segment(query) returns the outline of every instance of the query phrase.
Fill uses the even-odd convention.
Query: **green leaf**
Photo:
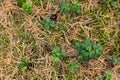
[[[51,21],[49,17],[47,17],[46,20],[47,23],[50,23]]]
[[[58,47],[54,48],[55,49],[52,51],[57,52],[59,53],[61,51],[60,47],[56,46]]]
[[[92,45],[91,44],[87,46],[86,49],[89,53],[90,52],[92,51]]]
[[[41,22],[42,26],[46,29],[49,30],[51,28],[55,28],[56,26],[56,25],[53,21],[52,22],[48,16],[44,21]]]
[[[19,70],[22,71],[23,71],[27,70],[27,66],[23,65],[25,64],[20,64],[19,66]]]
[[[47,30],[51,29],[50,28],[50,26],[46,24],[45,23],[44,28]]]
[[[52,57],[54,56],[51,57],[52,61],[60,61],[59,57]]]
[[[110,57],[110,60],[114,66],[118,63],[118,60],[116,54],[112,54]]]
[[[62,12],[64,12],[66,15],[70,10],[71,5],[70,2],[63,2],[58,6],[61,8]]]
[[[57,25],[53,22],[51,22],[50,26],[52,27],[50,28],[55,28],[56,26]]]
[[[76,64],[76,61],[74,60],[73,59],[69,65],[68,63],[68,67],[70,71],[71,72],[78,71],[78,70],[80,66],[81,65]]]
[[[106,71],[104,75],[104,77],[105,79],[103,80],[112,80],[112,73],[110,71]]]
[[[104,80],[101,78],[96,78],[96,80]]]
[[[28,64],[29,60],[29,57],[28,56],[24,56],[22,59],[22,63]]]
[[[25,1],[27,0],[16,0],[18,6],[21,7],[22,7],[23,3],[27,2]]]
[[[80,42],[76,41],[75,40],[74,44],[77,49],[80,47]]]
[[[94,44],[91,40],[90,38],[86,38],[85,40],[80,42],[76,41],[74,43],[75,48],[78,50],[80,54],[78,54],[82,57],[78,59],[80,59],[80,60],[84,61],[88,61],[89,59],[98,57],[102,54],[103,50],[103,47],[98,43]]]
[[[60,61],[61,57],[62,58],[63,56],[64,58],[66,53],[60,49],[61,48],[57,46],[57,47],[52,50],[52,60],[55,61]]]
[[[117,7],[117,3],[115,2],[110,2],[110,5],[115,8]]]
[[[67,54],[63,51],[62,50],[60,54],[62,55],[60,56],[65,56]]]
[[[32,4],[30,2],[26,1],[23,5],[23,8],[25,12],[31,13],[32,11]]]
[[[71,7],[71,11],[72,13],[76,13],[76,14],[80,13],[80,3],[76,2],[74,2]]]

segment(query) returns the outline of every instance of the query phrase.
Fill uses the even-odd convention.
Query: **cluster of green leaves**
[[[108,71],[106,71],[104,75],[104,80],[112,80],[112,72]]]
[[[16,0],[17,4],[19,7],[23,7],[23,8],[25,12],[30,13],[32,12],[32,3],[28,2],[30,1],[24,0]]]
[[[118,60],[116,54],[112,54],[110,57],[110,60],[114,66],[117,64]]]
[[[112,7],[116,8],[117,7],[117,3],[115,1],[111,0],[101,0],[102,2],[107,4],[107,3],[111,5]]]
[[[60,47],[57,47],[53,49],[52,52],[51,60],[53,61],[57,61],[56,62],[61,60],[62,58],[66,57],[66,53],[63,51],[62,51]],[[80,66],[81,65],[77,64],[75,60],[72,60],[71,63],[70,62],[67,66],[69,71],[73,73],[78,71],[78,70]]]
[[[83,61],[88,61],[89,59],[99,57],[101,55],[103,51],[103,47],[98,43],[94,44],[91,40],[90,38],[86,38],[85,40],[81,42],[77,41],[74,42],[75,49],[76,48],[79,52],[81,54],[79,54],[78,58]]]
[[[22,7],[22,5],[27,1],[25,0],[16,0],[18,6],[21,7]]]
[[[19,67],[18,67],[20,71],[23,71],[27,70],[28,66],[29,58],[28,56],[24,56],[22,59],[21,64],[19,64]]]
[[[102,54],[103,50],[103,47],[98,43],[96,43],[96,44],[92,42],[90,38],[86,38],[85,40],[81,42],[77,41],[74,41],[74,45],[77,50],[78,50],[80,54],[78,56],[79,59],[83,61],[88,61],[89,59],[98,57]],[[59,61],[65,57],[66,57],[66,53],[59,48],[61,47],[57,47],[53,49],[52,52],[52,58],[51,56],[52,61]],[[77,64],[75,60],[72,60],[71,63],[70,62],[67,66],[69,71],[72,72],[77,72],[80,66],[81,65]]]
[[[77,72],[79,70],[80,66],[81,65],[77,64],[75,60],[72,60],[70,64],[67,65],[69,66],[67,66],[70,72]]]
[[[67,14],[69,12],[77,14],[81,13],[80,12],[80,3],[78,2],[73,2],[72,4],[69,2],[62,2],[59,6],[61,9],[63,13]]]
[[[23,5],[23,8],[25,12],[30,13],[32,12],[32,4],[30,2],[26,1]]]
[[[63,51],[62,51],[60,47],[57,47],[53,49],[52,52],[52,58],[51,56],[52,61],[60,61],[61,58],[66,56],[66,53]]]
[[[56,25],[53,21],[52,22],[48,16],[44,21],[41,22],[42,26],[46,29],[48,30],[52,28],[55,28],[56,26]]]
[[[96,78],[96,80],[112,80],[112,72],[108,71],[106,71],[103,78]]]
[[[72,13],[76,13],[76,14],[80,13],[80,3],[76,2],[74,2],[71,7],[71,11]]]

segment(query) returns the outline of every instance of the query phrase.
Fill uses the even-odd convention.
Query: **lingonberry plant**
[[[110,57],[110,60],[114,66],[117,64],[118,60],[116,54],[112,54]]]
[[[63,13],[67,14],[70,10],[71,9],[70,6],[71,8],[71,3],[69,2],[62,2],[59,6],[61,9]]]
[[[71,12],[76,14],[80,13],[80,3],[78,2],[73,2],[73,4],[71,6]]]
[[[96,78],[96,80],[112,80],[112,72],[108,71],[107,70],[104,74],[104,77],[102,78]]]
[[[22,71],[23,71],[27,70],[28,66],[29,58],[28,56],[24,56],[21,61],[21,64],[19,64],[19,70]]]
[[[103,2],[101,3],[107,3],[111,5],[109,6],[116,8],[118,6],[116,2],[113,0],[100,0]]]
[[[83,61],[88,61],[89,59],[98,57],[102,54],[103,50],[103,47],[98,43],[96,43],[96,44],[92,42],[90,38],[88,38],[83,41],[82,42],[76,41],[74,43],[75,48],[79,51],[79,55],[78,58]]]
[[[71,63],[67,64],[69,65],[67,66],[69,71],[73,73],[78,71],[80,67],[80,65],[75,62],[77,61],[73,60],[72,59]]]
[[[112,72],[108,71],[106,71],[104,75],[104,80],[112,80]]]
[[[27,0],[23,5],[23,8],[25,12],[30,13],[32,12],[32,3],[28,2]]]
[[[63,51],[62,51],[60,47],[57,47],[53,49],[52,52],[52,58],[51,56],[52,61],[61,61],[59,60],[63,57],[65,57],[66,53]]]
[[[16,0],[18,6],[21,7],[22,7],[22,5],[27,1],[25,0]]]
[[[31,3],[27,0],[16,0],[17,4],[19,7],[23,7],[23,10],[28,13],[31,13],[32,11],[32,3]]]
[[[55,28],[56,26],[56,25],[53,21],[52,22],[48,16],[44,21],[41,22],[42,26],[46,29],[48,30],[52,28]]]
[[[68,14],[66,13],[71,12],[73,15],[74,13],[77,14],[80,12],[80,3],[78,2],[72,2],[74,3],[66,2],[62,2],[59,7],[60,7],[63,13]]]

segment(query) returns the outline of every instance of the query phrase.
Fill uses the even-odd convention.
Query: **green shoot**
[[[52,61],[61,61],[59,60],[63,57],[65,57],[66,53],[59,48],[61,47],[57,47],[53,49],[52,52],[52,58],[51,56]]]
[[[23,5],[23,8],[25,12],[30,13],[32,12],[32,3],[28,2],[27,0]]]
[[[77,72],[79,70],[80,66],[81,65],[77,64],[75,60],[72,60],[70,64],[68,64],[68,68],[70,72]]]
[[[89,59],[98,57],[102,54],[103,50],[103,47],[98,43],[94,44],[91,40],[92,39],[87,38],[85,41],[81,42],[75,41],[74,44],[75,47],[79,52],[80,53],[78,58],[81,60],[86,61],[90,60]]]
[[[49,30],[51,28],[55,28],[56,26],[56,25],[53,21],[52,22],[48,16],[44,21],[41,22],[42,26],[46,29]]]
[[[21,65],[20,63],[19,65],[19,69],[20,71],[24,71],[27,70],[28,66],[29,58],[28,56],[24,56],[22,59]]]

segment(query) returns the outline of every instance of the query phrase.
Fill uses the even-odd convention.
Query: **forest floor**
[[[27,0],[31,4],[25,5],[22,1],[22,6],[20,5],[19,0],[0,0],[0,80],[120,80],[120,0]],[[72,43],[74,40],[80,41],[84,41],[85,38],[89,38],[95,43],[99,43],[103,46],[103,50],[101,55],[85,62],[80,61],[75,57],[81,55]],[[63,58],[58,57],[54,59],[52,58],[54,55],[54,51],[57,46],[65,53],[63,54],[70,54]],[[79,6],[69,10],[70,7],[66,3],[60,7],[60,5],[65,2],[67,2],[71,4],[75,4]],[[73,61],[71,60],[75,60],[79,67],[79,69],[73,65],[69,70],[68,65]],[[23,1],[25,0],[20,0]],[[59,54],[59,49],[58,52]]]

